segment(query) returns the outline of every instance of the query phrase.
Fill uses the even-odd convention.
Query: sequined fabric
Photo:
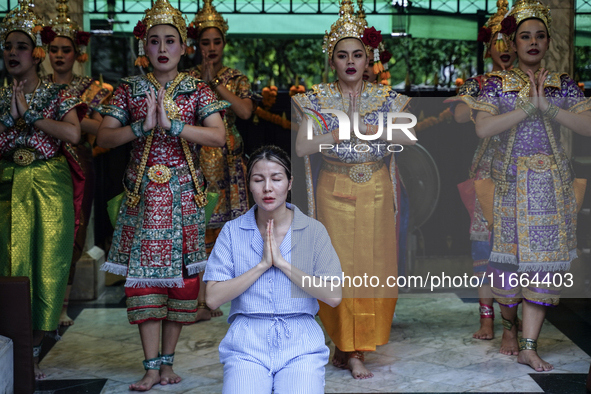
[[[74,75],[72,80],[67,88],[69,94],[75,97],[79,97],[82,101],[88,105],[88,109],[87,116],[94,110],[98,110],[99,106],[107,101],[111,93],[108,89],[101,87],[99,82],[87,76]],[[42,79],[46,83],[52,83],[53,79],[53,74],[49,74]]]
[[[74,233],[73,186],[69,168],[64,155],[46,160],[36,160],[28,166],[23,167],[6,160],[0,160],[0,276],[27,276],[31,282],[32,320],[34,330],[52,331],[57,328],[65,291],[73,251]]]
[[[103,269],[116,274],[127,275],[126,287],[183,287],[183,267],[190,267],[198,272],[204,269],[206,257],[204,241],[205,231],[205,211],[197,206],[194,199],[196,182],[199,187],[204,188],[204,181],[199,165],[198,145],[188,142],[199,178],[193,181],[179,138],[156,131],[153,139],[152,146],[147,162],[148,167],[158,164],[164,165],[171,169],[172,176],[168,182],[160,184],[150,181],[147,169],[144,173],[140,193],[142,197],[136,208],[127,207],[124,199],[115,228],[112,246]],[[216,101],[215,95],[205,83],[187,75],[179,84],[173,93],[173,99],[179,108],[182,121],[188,124],[199,124],[212,113],[223,111],[227,104]],[[145,118],[147,107],[145,94],[149,86],[158,91],[144,76],[123,78],[109,105],[102,107],[101,111],[104,116],[112,116],[125,125]],[[133,140],[131,159],[125,174],[124,185],[129,190],[133,190],[136,181],[138,168],[143,154],[146,137]]]
[[[63,142],[28,124],[22,131],[14,127],[0,134],[0,276],[27,276],[31,282],[32,317],[33,329],[51,331],[57,328],[70,266],[76,224],[73,181],[66,157],[60,154]],[[63,90],[61,86],[42,82],[36,92],[34,99],[30,102],[32,94],[25,95],[31,109],[39,112],[46,118],[60,120],[71,110],[75,109],[79,116],[86,111],[86,106]],[[11,161],[13,152],[19,148],[26,148],[34,153],[36,159],[30,165],[22,167]],[[9,111],[12,97],[12,88],[5,88],[0,91],[0,114]]]
[[[77,157],[85,176],[84,195],[82,203],[82,213],[74,245],[74,252],[72,258],[72,263],[68,281],[68,285],[72,285],[74,279],[76,263],[82,255],[86,239],[87,228],[90,217],[94,192],[94,183],[95,177],[92,153],[92,142],[95,138],[89,139],[90,135],[83,132],[79,144],[72,147]],[[68,94],[73,97],[79,97],[88,107],[86,115],[87,117],[91,115],[93,110],[95,110],[108,99],[111,93],[108,89],[102,88],[99,82],[89,77],[85,76],[73,75],[73,79],[67,87]],[[53,83],[53,74],[48,74],[43,79],[44,83]]]
[[[195,322],[197,318],[197,295],[199,291],[199,277],[185,278],[183,288],[161,288],[157,287],[139,288],[134,288],[128,287],[124,290],[127,297],[127,313],[130,324],[139,324],[149,320],[164,320],[186,324],[191,324]]]
[[[476,149],[470,168],[470,174],[474,180],[482,180],[490,177],[491,164],[494,152],[499,141],[499,136],[480,140]],[[478,199],[475,194],[471,197],[474,199],[474,207],[473,212],[470,212],[471,219],[470,232],[470,241],[488,242],[490,238],[490,233],[488,230],[488,222],[485,220],[482,208]],[[447,100],[451,105],[452,112],[455,108],[455,105],[464,101],[467,97],[475,99],[480,95],[481,87],[485,80],[485,76],[477,76],[469,79],[460,87],[457,96]]]
[[[558,144],[559,153],[555,164],[550,142],[541,114],[521,121],[517,127],[506,176],[509,183],[509,192],[504,196],[496,190],[494,202],[494,244],[490,261],[518,265],[519,271],[536,271],[555,272],[569,269],[571,260],[576,256],[576,206],[572,187],[563,188],[560,172],[570,174],[569,163],[562,146]],[[519,92],[527,86],[513,71],[490,74],[474,107],[492,114],[514,111]],[[565,75],[550,73],[545,82],[545,93],[550,103],[569,111],[585,99],[573,79]],[[509,143],[511,131],[507,130],[499,135],[500,141],[492,162],[492,176],[494,181],[501,179],[504,166],[503,159]],[[526,159],[541,154],[540,161],[547,157],[553,164],[542,170],[536,168]],[[560,141],[560,125],[552,120],[552,132],[556,140]]]
[[[248,211],[248,196],[244,155],[244,142],[235,125],[236,115],[232,110],[228,108],[224,120],[226,131],[226,145],[222,147],[203,147],[201,151],[201,164],[204,175],[208,182],[210,191],[219,193],[219,199],[208,225],[208,229],[215,229],[223,227],[224,223],[240,216]],[[247,98],[257,101],[258,97],[252,91],[248,79],[239,70],[223,67],[217,75],[227,89],[242,99]],[[202,67],[198,66],[188,72],[196,78],[200,78]]]
[[[382,113],[385,123],[387,112],[403,112],[410,101],[409,97],[399,94],[387,85],[366,83],[361,95],[362,99],[359,105],[360,120],[368,124],[377,125],[379,113]],[[382,140],[366,141],[359,140],[355,135],[351,135],[351,140],[342,142],[331,149],[323,149],[322,155],[348,164],[357,164],[377,161],[388,157],[391,153],[385,148],[385,144]],[[300,117],[307,112],[306,107],[318,112],[323,108],[335,109],[347,112],[349,105],[349,98],[343,98],[335,83],[314,85],[310,92],[293,96],[293,103],[296,109],[295,114]],[[305,157],[308,203],[308,215],[315,217],[316,204],[315,200],[313,174],[315,165],[311,163],[316,155]],[[317,123],[313,123],[313,131],[315,135],[326,134],[338,127],[338,120],[334,114],[322,114],[327,123],[328,128],[323,124],[321,128]],[[368,152],[357,152],[348,148],[358,144],[365,144],[369,146]],[[396,190],[394,160],[391,160],[390,170],[392,176],[393,192]],[[301,118],[295,121],[300,123]]]
[[[0,134],[0,158],[5,155],[10,156],[12,152],[19,148],[27,148],[35,151],[37,159],[46,159],[58,155],[60,149],[61,141],[54,137],[47,134],[33,126],[31,127],[27,126],[23,131],[19,131],[15,126],[5,132]],[[86,113],[86,105],[81,105],[79,98],[72,96],[64,90],[64,86],[45,82],[41,82],[40,86],[37,89],[33,100],[30,104],[30,109],[39,112],[44,118],[60,120],[74,107],[80,113]],[[2,88],[0,91],[0,115],[10,111],[10,105],[12,97],[12,88]],[[28,102],[29,102],[33,93],[24,95]]]
[[[350,152],[344,149],[323,150],[322,155],[316,154],[305,157],[308,198],[308,215],[315,217],[325,225],[340,260],[344,275],[352,277],[363,272],[380,277],[382,281],[389,276],[397,276],[396,197],[396,174],[394,157],[385,149],[379,149],[376,141],[360,141],[353,137],[351,141],[343,142],[338,146],[362,143],[371,146],[370,152],[362,153]],[[352,288],[344,289],[342,302],[338,307],[332,308],[321,302],[319,314],[329,335],[339,349],[343,351],[371,351],[388,342],[398,292],[398,288],[364,288]],[[361,95],[360,115],[366,124],[377,124],[379,113],[404,111],[410,99],[384,85],[367,83]],[[296,115],[304,116],[308,108],[318,112],[322,109],[336,109],[346,112],[350,102],[342,97],[335,84],[314,85],[310,92],[293,96]],[[328,171],[319,166],[325,157],[335,166],[344,163],[350,164],[370,163],[385,159],[388,164],[373,173],[370,180],[364,183],[355,183],[348,174]],[[314,125],[313,132],[317,135],[329,133],[338,126],[338,119],[328,114],[323,115],[329,127]]]

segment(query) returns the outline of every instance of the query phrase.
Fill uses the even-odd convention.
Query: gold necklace
[[[74,79],[75,76],[72,72],[72,76],[69,81],[70,82],[64,83],[69,86],[72,82]],[[51,74],[51,79],[54,84],[56,84],[55,78],[55,74]]]

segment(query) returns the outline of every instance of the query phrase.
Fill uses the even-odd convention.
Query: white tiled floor
[[[375,376],[371,379],[360,381],[352,379],[349,371],[338,369],[329,364],[326,368],[326,393],[356,392],[462,392],[466,391],[487,392],[541,392],[540,388],[529,375],[534,370],[516,362],[516,357],[505,356],[498,353],[502,328],[499,316],[496,320],[496,339],[489,341],[474,340],[471,336],[478,322],[478,304],[465,304],[456,296],[433,298],[401,298],[398,303],[389,344],[379,347],[376,352],[366,354],[366,363]],[[125,309],[85,309],[78,317],[75,323],[42,361],[41,366],[51,379],[108,378],[103,394],[127,392],[128,385],[141,377],[143,355],[137,327],[128,324]],[[219,363],[217,347],[229,327],[225,320],[230,305],[224,305],[225,316],[183,328],[175,359],[175,371],[184,378],[180,384],[168,386],[155,386],[151,392],[198,393],[222,393],[223,369]],[[539,355],[556,366],[554,373],[588,373],[591,358],[549,323],[545,322],[539,344]],[[496,315],[501,316],[497,306]]]

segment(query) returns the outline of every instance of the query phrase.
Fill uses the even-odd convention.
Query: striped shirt
[[[244,215],[225,224],[209,257],[203,281],[225,281],[240,276],[258,264],[262,260],[264,243],[255,219],[256,204]],[[232,301],[228,322],[232,322],[237,314],[280,315],[307,314],[315,316],[319,308],[318,301],[291,282],[289,278],[279,269],[273,266],[266,271],[243,293]],[[318,276],[336,276],[340,278],[342,273],[339,260],[325,227],[319,222],[305,215],[294,205],[286,203],[287,207],[294,211],[294,217],[290,227],[280,246],[280,251],[285,260],[309,275]]]

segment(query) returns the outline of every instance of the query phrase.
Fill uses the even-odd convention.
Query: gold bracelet
[[[527,100],[521,99],[519,99],[516,104],[521,109],[529,116],[527,117],[532,117],[536,115],[537,111],[537,109],[532,103]]]
[[[559,111],[559,107],[551,103],[549,103],[549,105],[546,111],[543,112],[543,115],[551,119],[554,119],[557,115]]]
[[[220,86],[221,81],[219,77],[215,77],[215,78],[211,80],[208,84],[210,87],[212,91],[216,91],[215,90],[219,84]]]

